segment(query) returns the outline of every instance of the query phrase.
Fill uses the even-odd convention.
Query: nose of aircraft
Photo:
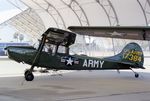
[[[16,52],[16,48],[12,46],[9,46],[5,48],[6,52],[6,53],[10,59],[12,59],[16,60],[18,58],[17,55],[19,55],[17,51]]]
[[[29,53],[34,53],[36,52],[36,49],[34,47],[30,46],[9,46],[5,48],[7,54],[9,58],[14,60],[18,62],[26,61],[26,58],[28,61],[30,56]],[[32,54],[31,55],[32,58]]]
[[[18,62],[19,62],[23,61],[24,57],[23,55],[25,54],[25,49],[24,48],[26,47],[18,46],[9,46],[5,48],[7,54],[9,58]]]
[[[11,52],[13,48],[9,46],[5,48],[5,50],[8,56],[9,56],[10,50]]]

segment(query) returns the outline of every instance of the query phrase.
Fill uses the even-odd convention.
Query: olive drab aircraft
[[[142,50],[140,46],[136,43],[130,43],[126,45],[120,53],[114,56],[103,58],[99,58],[91,57],[84,55],[70,55],[69,52],[69,47],[73,44],[74,44],[76,37],[76,33],[56,28],[48,28],[50,29],[46,30],[42,36],[38,49],[35,48],[31,46],[9,46],[5,48],[7,51],[8,57],[13,60],[17,62],[22,62],[31,65],[31,68],[25,71],[24,76],[26,81],[32,81],[34,78],[33,72],[35,66],[45,68],[49,70],[118,70],[129,69],[133,71],[137,79],[140,75],[132,70],[132,68],[139,69],[144,69],[143,65],[144,59]],[[63,53],[58,52],[59,47],[63,47],[66,51]],[[44,50],[44,46],[49,48],[48,50]],[[51,47],[53,44],[53,50],[52,47]]]

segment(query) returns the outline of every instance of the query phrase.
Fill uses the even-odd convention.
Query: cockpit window
[[[51,53],[55,53],[56,51],[57,46],[55,45],[46,43],[43,49],[43,51]],[[65,47],[63,46],[59,46],[57,52],[58,53],[65,53]]]
[[[56,49],[57,46],[53,44],[47,43],[45,43],[45,44],[42,51],[48,52],[51,53],[55,53]],[[58,49],[57,53],[65,53],[65,47],[63,46],[59,46]],[[38,49],[39,45],[40,42],[37,42],[33,44],[33,47],[37,49]]]
[[[59,46],[58,51],[58,53],[65,53],[65,47],[63,46]]]

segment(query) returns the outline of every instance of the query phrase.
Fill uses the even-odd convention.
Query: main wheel
[[[138,78],[139,76],[139,74],[137,73],[135,73],[135,78]]]
[[[34,79],[34,75],[30,72],[25,72],[25,80],[28,81],[32,81]]]

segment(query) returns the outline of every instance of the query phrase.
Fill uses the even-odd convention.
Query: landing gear
[[[38,48],[34,58],[33,59],[31,67],[28,71],[27,69],[24,74],[26,82],[27,81],[32,81],[34,78],[34,76],[32,72],[33,72],[35,64],[39,63],[38,62],[38,58],[39,59],[41,53],[45,43],[46,38],[46,34],[43,34],[43,36],[40,44]]]
[[[26,82],[27,81],[32,81],[34,79],[34,75],[33,74],[30,70],[26,70],[24,74]]]
[[[135,74],[135,78],[138,78],[139,76],[140,75],[136,72],[131,68],[130,68],[133,72]]]

